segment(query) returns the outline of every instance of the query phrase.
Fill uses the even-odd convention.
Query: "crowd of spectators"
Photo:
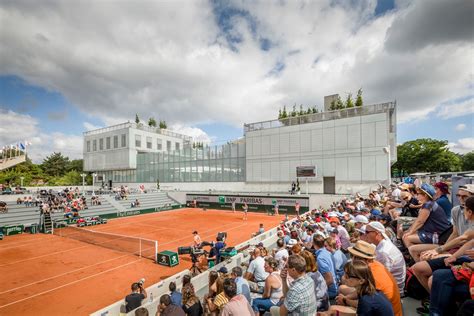
[[[461,185],[455,194],[461,204],[453,208],[449,199],[450,189],[442,182],[432,185],[424,183],[417,186],[410,184],[394,185],[390,188],[374,190],[365,198],[360,195],[334,203],[329,209],[318,208],[300,216],[295,221],[282,221],[277,230],[278,238],[275,249],[266,249],[261,243],[249,250],[249,261],[228,271],[225,267],[209,272],[209,290],[202,302],[197,298],[189,278],[184,277],[182,292],[177,292],[175,284],[170,285],[170,294],[162,295],[157,315],[262,315],[266,313],[273,315],[403,315],[401,298],[408,296],[420,299],[421,304],[417,311],[421,315],[473,315],[474,295],[474,185]]]

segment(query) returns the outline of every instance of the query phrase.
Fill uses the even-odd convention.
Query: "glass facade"
[[[153,153],[138,153],[137,158],[136,182],[140,183],[155,182],[239,182],[245,181],[245,142],[201,148],[185,148],[171,152]]]

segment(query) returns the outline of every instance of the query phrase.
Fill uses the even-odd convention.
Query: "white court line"
[[[142,259],[138,259],[136,260],[107,270],[85,277],[72,282],[67,283],[49,290],[38,293],[22,299],[3,305],[0,306],[0,309],[12,305],[28,300],[33,298],[65,287],[85,280],[120,268],[133,264],[141,260]]]
[[[40,283],[66,275],[75,272],[85,269],[104,263],[125,257],[130,256],[130,255],[126,254],[128,255],[124,255],[110,259],[95,263],[95,264],[90,265],[77,269],[68,271],[64,273],[60,274],[44,279],[40,280],[24,285],[1,292],[0,293],[1,294],[9,292]]]

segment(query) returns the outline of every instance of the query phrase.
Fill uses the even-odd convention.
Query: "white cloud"
[[[466,128],[466,124],[460,123],[461,124],[456,125],[455,130],[458,131],[464,131]]]
[[[451,102],[447,104],[442,105],[437,113],[438,116],[445,119],[474,114],[474,98],[470,98],[466,100],[463,100],[465,101],[454,103],[456,102]]]
[[[339,93],[344,97],[346,92],[354,92],[363,87],[365,104],[397,100],[399,122],[425,118],[430,112],[451,117],[472,113],[472,104],[441,105],[444,101],[470,94],[471,68],[466,66],[472,63],[472,45],[464,34],[471,34],[472,24],[464,19],[438,19],[439,14],[453,16],[460,10],[468,11],[472,6],[447,5],[436,1],[402,1],[398,8],[378,18],[372,16],[376,0],[342,2],[323,0],[304,2],[289,1],[231,2],[210,1],[172,2],[131,1],[107,2],[78,1],[74,2],[51,1],[46,4],[33,2],[10,2],[0,5],[0,46],[0,74],[17,75],[34,84],[59,92],[84,112],[100,118],[106,125],[121,123],[137,114],[165,120],[171,125],[191,126],[200,123],[221,122],[241,127],[243,123],[273,119],[282,105],[302,104],[322,106],[324,95]],[[229,33],[241,41],[233,43],[237,51],[229,49],[225,33],[217,26],[214,6],[233,5],[241,13],[232,17],[228,24]],[[426,30],[414,32],[420,20],[446,33],[426,36]],[[268,52],[259,48],[263,38],[273,44]],[[453,29],[458,36],[451,40]]]
[[[202,142],[206,144],[210,144],[214,139],[215,138],[211,137],[205,132],[202,129],[194,127],[186,126],[179,124],[174,124],[176,125],[171,126],[170,130],[189,136],[193,137],[193,141],[196,142]]]
[[[460,139],[456,142],[452,142],[447,145],[450,149],[450,150],[457,153],[464,154],[469,152],[474,151],[474,137],[470,137],[468,138],[464,138]]]
[[[103,126],[99,126],[93,125],[94,124],[88,122],[84,122],[83,125],[86,131],[89,131],[98,129],[102,127]]]
[[[0,142],[1,146],[15,144],[18,142],[28,141],[32,144],[27,148],[28,156],[36,163],[41,163],[43,159],[55,152],[60,152],[71,159],[81,159],[83,147],[82,145],[83,141],[82,135],[70,135],[62,133],[54,133],[50,134],[41,130],[39,126],[38,120],[28,115],[20,114],[10,110],[0,110]]]

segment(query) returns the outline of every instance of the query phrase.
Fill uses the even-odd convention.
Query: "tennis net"
[[[90,230],[71,226],[61,228],[54,229],[54,234],[60,236],[84,242],[110,249],[128,253],[150,259],[156,262],[158,249],[158,244],[156,240],[152,240],[141,238]]]

